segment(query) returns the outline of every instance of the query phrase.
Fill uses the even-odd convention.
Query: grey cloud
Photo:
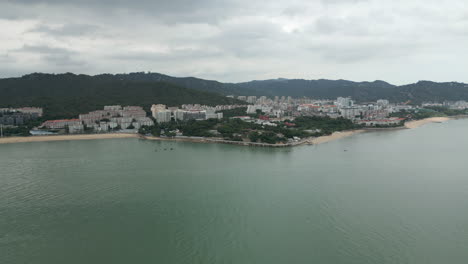
[[[204,7],[208,6],[214,2],[217,2],[214,0],[199,0],[201,1],[183,0],[162,1],[146,0],[135,1],[129,0],[102,0],[98,1],[90,0],[80,0],[82,1],[69,0],[7,0],[7,2],[14,3],[19,3],[27,5],[33,5],[42,4],[53,5],[74,6],[87,7],[91,8],[100,7],[108,9],[126,7],[124,8],[135,9],[160,8],[162,9],[171,10],[182,8],[187,10],[199,7]],[[234,2],[228,0],[223,2]]]
[[[4,63],[11,62],[12,60],[12,58],[7,54],[0,54],[0,63]]]
[[[284,35],[284,34],[278,26],[265,22],[251,22],[247,24],[241,24],[224,27],[224,31],[217,36],[209,39],[207,41],[219,47],[227,54],[242,58],[249,58],[260,57],[274,54],[282,51],[276,50],[276,47],[289,40]]]
[[[9,72],[36,71],[61,71],[65,69],[81,73],[140,71],[150,70],[179,75],[187,74],[230,81],[277,77],[276,73],[285,77],[313,74],[318,69],[324,77],[331,76],[363,77],[362,72],[374,72],[378,69],[384,69],[389,62],[396,63],[410,59],[412,63],[394,67],[393,73],[387,73],[386,80],[398,83],[408,76],[407,72],[416,71],[420,77],[429,72],[424,66],[434,62],[430,73],[437,71],[440,77],[449,76],[448,68],[466,68],[467,20],[468,8],[463,0],[448,0],[443,4],[435,0],[289,0],[267,1],[245,0],[140,0],[81,0],[0,0],[0,22],[3,27],[0,37],[0,61],[3,65],[8,64]],[[28,61],[38,62],[31,66]],[[460,75],[461,80],[467,77]],[[376,79],[370,75],[368,79]]]
[[[73,68],[78,66],[82,66],[86,64],[83,60],[75,58],[79,56],[79,53],[65,48],[58,47],[54,47],[43,45],[24,45],[23,47],[15,50],[10,51],[13,53],[18,53],[22,54],[27,53],[36,55],[40,56],[43,62],[47,64],[59,66],[65,66]]]
[[[149,61],[147,62],[156,61],[193,60],[211,58],[221,56],[224,54],[219,51],[202,50],[192,49],[184,49],[180,50],[173,50],[168,53],[147,52],[135,51],[131,51],[120,54],[108,56],[109,59],[125,61]]]
[[[48,34],[56,36],[79,36],[93,33],[97,32],[100,28],[99,26],[87,24],[67,24],[57,27],[53,27],[49,25],[43,24],[41,24],[30,30],[30,32],[35,32]]]
[[[31,18],[32,14],[32,13],[29,9],[25,9],[20,5],[16,4],[13,2],[10,3],[6,2],[0,2],[0,19],[9,20],[18,20],[24,18]]]
[[[324,4],[354,4],[360,2],[367,2],[370,0],[322,0],[320,1]]]
[[[88,10],[99,15],[109,16],[116,15],[129,14],[136,12],[144,14],[153,20],[158,20],[167,23],[215,23],[221,19],[236,11],[242,10],[244,5],[248,1],[242,0],[173,0],[169,1],[163,0],[158,1],[150,0],[142,0],[138,1],[130,0],[102,0],[98,1],[90,0],[82,0],[78,1],[70,0],[7,0],[7,2],[25,7],[48,6],[68,8],[75,8]]]
[[[79,60],[68,54],[54,53],[56,54],[48,54],[44,56],[44,58],[48,63],[62,67],[70,68],[74,68],[84,66],[86,65],[86,62]]]
[[[22,53],[25,52],[29,53],[46,54],[74,54],[75,52],[65,48],[46,46],[48,45],[24,45],[24,46],[18,49],[12,51],[14,52],[18,52]]]
[[[370,29],[373,27],[367,23],[370,21],[363,21],[359,18],[354,17],[350,18],[335,18],[321,17],[316,21],[315,26],[315,30],[320,33],[325,34],[333,34],[337,33],[347,35],[370,35]]]
[[[362,41],[354,42],[350,41],[343,43],[329,43],[326,45],[322,44],[309,47],[309,51],[316,54],[319,54],[324,60],[338,63],[351,64],[372,61],[397,60],[403,57],[409,56],[414,53],[418,46],[416,43],[408,43],[404,42],[400,43],[396,42]]]

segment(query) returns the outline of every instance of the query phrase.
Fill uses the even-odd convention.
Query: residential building
[[[42,127],[49,129],[64,129],[67,127],[83,125],[80,119],[64,119],[62,120],[49,120],[44,122],[41,126]]]

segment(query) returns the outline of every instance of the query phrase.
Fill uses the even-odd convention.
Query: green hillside
[[[188,103],[197,103],[210,105],[239,103],[239,101],[214,93],[185,88],[177,85],[165,82],[152,82],[121,80],[113,78],[102,78],[85,75],[65,74],[31,74],[18,78],[0,79],[0,107],[14,107],[29,106],[44,107],[46,118],[69,118],[78,116],[78,114],[100,109],[105,105],[111,105],[115,104],[143,106],[148,112],[151,104],[160,103],[170,106],[175,106]]]
[[[158,82],[162,81],[201,91],[212,92],[227,95],[254,95],[259,96],[263,95],[271,97],[276,96],[309,97],[314,98],[333,99],[340,96],[350,96],[354,99],[360,102],[373,101],[380,99],[387,99],[393,102],[403,102],[410,101],[414,103],[420,103],[424,101],[437,101],[442,102],[446,100],[452,101],[459,100],[468,100],[468,84],[462,83],[450,82],[440,83],[428,81],[422,81],[412,84],[397,86],[383,81],[361,82],[357,82],[345,80],[330,80],[322,79],[316,80],[294,79],[277,79],[254,81],[239,83],[224,83],[211,80],[207,80],[191,77],[174,77],[158,73],[135,72],[137,73],[119,74],[114,75],[108,74],[96,76],[100,78],[107,79],[139,81]]]

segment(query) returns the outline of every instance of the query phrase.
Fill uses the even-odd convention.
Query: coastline
[[[137,134],[111,133],[103,134],[91,134],[69,135],[32,136],[26,137],[10,137],[0,138],[0,144],[24,143],[37,142],[60,141],[91,140],[125,138],[138,138],[147,140],[168,141],[184,142],[205,143],[214,143],[229,144],[245,146],[274,147],[290,147],[308,144],[321,144],[346,137],[359,133],[365,132],[365,130],[361,129],[359,130],[353,130],[338,132],[334,132],[333,134],[325,136],[308,138],[295,142],[284,144],[277,144],[259,143],[236,141],[227,141],[222,139],[214,138],[183,137],[181,138],[171,138],[148,136],[144,136]]]
[[[19,137],[8,137],[0,138],[0,144],[22,143],[35,142],[59,141],[76,140],[89,140],[106,139],[129,138],[138,138],[148,140],[171,141],[187,142],[206,143],[212,143],[231,144],[245,146],[276,147],[290,147],[302,145],[311,145],[322,144],[361,133],[372,131],[371,127],[370,129],[361,129],[336,132],[330,135],[317,137],[306,138],[296,142],[284,144],[277,144],[257,143],[237,141],[226,141],[221,139],[213,138],[184,137],[182,138],[170,138],[147,136],[143,136],[138,134],[118,133],[94,134],[64,135],[37,136]],[[385,130],[410,129],[417,128],[426,124],[443,122],[454,119],[467,118],[468,116],[456,116],[452,117],[434,117],[406,122],[405,126],[396,128],[384,128],[378,130]]]
[[[366,132],[367,131],[363,129],[354,130],[340,131],[335,132],[330,135],[317,137],[311,137],[305,138],[299,141],[288,143],[273,144],[238,141],[229,141],[221,139],[213,138],[192,138],[188,137],[180,138],[168,138],[148,136],[143,136],[140,138],[148,140],[171,141],[187,142],[206,143],[216,143],[237,145],[246,146],[271,147],[291,147],[303,145],[314,145],[326,143],[332,141],[351,136],[355,134]]]
[[[410,121],[405,123],[405,128],[412,129],[417,128],[426,124],[433,123],[439,123],[448,121],[453,119],[455,118],[447,117],[430,117],[432,118],[427,118],[419,120]]]
[[[39,136],[17,137],[8,137],[0,138],[0,144],[22,143],[35,142],[59,141],[76,140],[85,140],[104,139],[127,138],[139,138],[138,134],[111,133],[110,133],[106,134],[91,134],[69,135],[59,135]]]
[[[269,147],[279,148],[284,147],[289,147],[301,145],[306,143],[305,140],[285,144],[279,143],[281,144],[258,143],[254,142],[238,141],[232,141],[224,140],[220,138],[210,138],[190,137],[168,138],[163,137],[147,136],[141,136],[141,138],[146,140],[169,141],[183,142],[204,143],[212,143],[225,144],[245,146]]]
[[[314,145],[326,143],[332,141],[351,136],[357,134],[362,133],[367,131],[363,129],[358,129],[360,130],[352,130],[337,132],[335,132],[330,135],[313,138],[306,140],[308,144],[310,144]]]

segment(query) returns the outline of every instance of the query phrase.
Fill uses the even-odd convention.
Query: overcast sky
[[[384,80],[397,84],[408,83],[423,80],[468,82],[468,6],[465,0],[287,0],[266,1],[246,0],[79,0],[0,0],[0,77],[20,76],[32,72],[116,73],[142,71],[152,71],[177,76],[192,76],[229,82],[274,78],[347,79],[358,81]]]

